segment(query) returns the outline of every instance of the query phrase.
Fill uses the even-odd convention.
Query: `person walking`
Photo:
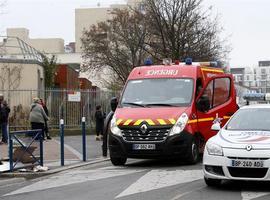
[[[96,125],[96,140],[101,140],[103,136],[104,119],[104,114],[102,110],[100,105],[99,105],[97,106],[96,107],[95,115]]]
[[[44,131],[45,134],[47,139],[50,140],[51,140],[51,137],[49,135],[48,122],[49,121],[45,120],[45,124]],[[49,117],[49,114],[48,109],[44,101],[42,101],[44,100],[40,98],[40,102],[47,116]]]
[[[2,139],[2,143],[3,143],[7,144],[8,140],[8,121],[10,110],[9,105],[8,107],[7,101],[3,100],[2,102],[1,113],[1,123]]]
[[[47,121],[49,119],[44,110],[41,104],[40,103],[40,99],[38,98],[34,98],[33,101],[32,105],[31,103],[30,118],[31,126],[32,130],[39,129],[43,130],[42,131],[42,139],[46,138],[44,136],[45,121]],[[30,135],[33,137],[34,137],[34,135]],[[37,139],[39,139],[38,137]]]

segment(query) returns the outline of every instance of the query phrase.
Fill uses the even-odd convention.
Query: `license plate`
[[[252,168],[263,168],[264,166],[264,162],[260,160],[239,160],[235,159],[237,160],[231,160],[231,166],[233,167],[237,167]]]
[[[133,144],[133,149],[136,150],[154,150],[156,148],[155,144]]]

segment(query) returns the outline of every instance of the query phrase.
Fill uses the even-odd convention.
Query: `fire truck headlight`
[[[122,136],[122,133],[120,129],[118,128],[117,124],[117,120],[115,115],[114,115],[111,121],[111,128],[110,126],[112,134],[119,136]]]
[[[183,113],[179,118],[176,123],[171,129],[169,133],[170,136],[181,133],[184,129],[188,121],[188,117],[186,113]]]

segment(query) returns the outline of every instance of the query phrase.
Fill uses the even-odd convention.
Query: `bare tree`
[[[143,18],[144,16],[139,12],[126,9],[121,10],[117,9],[112,12],[112,19],[108,20],[109,21],[99,23],[91,27],[90,30],[84,30],[82,40],[83,57],[85,61],[83,67],[84,70],[90,70],[93,72],[99,72],[108,67],[118,76],[116,78],[123,84],[132,68],[142,64],[147,54],[144,49],[145,41],[147,37],[147,32]]]
[[[160,61],[164,58],[171,58],[174,60],[183,60],[188,57],[192,57],[196,61],[211,61],[213,60],[224,61],[230,49],[225,40],[220,39],[220,34],[222,31],[218,23],[218,18],[212,16],[211,9],[204,9],[202,5],[202,0],[143,0],[138,7],[113,11],[111,19],[93,26],[88,30],[84,30],[82,40],[83,57],[85,61],[83,69],[94,73],[108,67],[118,76],[114,77],[115,83],[119,80],[123,84],[127,78],[129,73],[133,67],[141,65],[146,57],[152,57],[153,60]]]
[[[9,89],[8,90],[16,89],[19,87],[21,79],[22,65],[20,64],[15,65],[8,63],[0,63],[0,86],[1,90]]]
[[[201,5],[203,0],[144,0],[144,7],[146,15],[145,19],[151,36],[153,38],[148,45],[150,48],[150,52],[152,52],[159,58],[169,57],[175,60],[178,59],[182,60],[187,57],[191,57],[195,60],[205,61],[210,60],[216,60],[225,59],[230,49],[225,40],[221,40],[219,36],[222,30],[219,25],[217,17],[212,18],[211,7],[206,10]]]

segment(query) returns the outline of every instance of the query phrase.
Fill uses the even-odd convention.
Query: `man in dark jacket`
[[[100,140],[103,135],[104,121],[104,114],[102,110],[100,105],[99,105],[97,106],[96,107],[95,117],[96,121],[96,140]]]
[[[1,140],[0,144],[4,144],[3,143],[7,144],[8,140],[8,129],[7,127],[8,123],[8,119],[10,111],[10,109],[7,103],[4,99],[2,95],[0,95],[0,120],[2,136],[2,140]]]

